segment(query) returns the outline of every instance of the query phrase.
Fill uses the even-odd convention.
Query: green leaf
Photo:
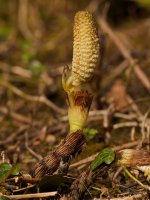
[[[11,175],[14,175],[15,176],[19,174],[19,165],[14,166],[11,170]]]
[[[98,130],[94,128],[85,128],[83,131],[85,135],[87,140],[89,140],[93,139],[98,132]]]
[[[8,171],[12,168],[11,164],[4,162],[5,163],[1,163],[0,166],[0,172]]]
[[[113,163],[112,162],[115,158],[115,154],[111,148],[106,148],[104,149],[99,153],[95,159],[91,164],[91,167],[92,171],[94,170],[103,163],[109,164]]]
[[[7,179],[7,178],[10,174],[10,172],[12,168],[12,167],[9,163],[3,162],[5,163],[1,163],[0,166],[0,182],[6,181],[4,180]]]
[[[18,175],[19,173],[19,166],[18,165],[14,166],[11,165],[11,164],[4,162],[5,163],[1,163],[0,166],[0,183],[4,182],[8,177],[8,176],[13,175]]]

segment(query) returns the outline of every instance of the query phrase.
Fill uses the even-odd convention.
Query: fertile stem
[[[73,54],[72,69],[66,68],[64,70],[62,81],[63,87],[66,93],[67,99],[68,109],[68,113],[70,128],[70,133],[76,132],[78,130],[83,130],[84,127],[87,120],[88,114],[92,100],[92,94],[89,93],[89,89],[87,85],[94,73],[94,71],[98,63],[99,57],[99,41],[96,27],[93,15],[86,11],[80,11],[75,15],[74,24],[74,37]]]

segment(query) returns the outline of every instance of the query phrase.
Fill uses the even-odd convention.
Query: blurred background
[[[35,158],[31,157],[27,144],[32,146],[32,149],[42,155],[45,155],[47,151],[52,149],[54,145],[60,141],[68,132],[67,112],[64,93],[62,88],[61,79],[64,66],[68,65],[71,66],[72,59],[73,39],[73,19],[76,11],[90,9],[98,20],[97,16],[103,16],[106,20],[116,36],[126,47],[128,52],[139,65],[146,75],[150,78],[150,0],[75,0],[77,1],[66,0],[0,0],[0,141],[0,148],[7,151],[13,163],[22,160],[28,164],[37,162]],[[95,93],[92,108],[93,110],[102,109],[107,109],[112,102],[110,98],[114,97],[115,101],[116,110],[127,113],[132,113],[130,103],[126,101],[128,94],[136,104],[134,113],[144,114],[149,108],[149,92],[145,86],[139,80],[133,71],[133,67],[123,58],[122,53],[116,46],[108,33],[99,26],[99,31],[101,51],[101,59],[95,75],[95,81],[90,85]],[[88,153],[96,152],[100,147],[100,141],[102,137],[102,133],[106,131],[106,127],[103,127],[100,116],[94,115],[88,125],[89,129],[86,130],[89,137],[94,138],[96,133],[97,135],[92,146]],[[115,121],[110,121],[111,128]],[[119,134],[126,142],[125,136]],[[125,129],[125,133],[131,132]],[[119,143],[119,139],[114,141]],[[45,144],[43,148],[42,142]]]
[[[31,0],[33,1],[25,0],[0,0],[0,59],[12,65],[21,65],[30,69],[31,62],[36,61],[43,65],[50,67],[51,64],[64,64],[72,61],[72,34],[73,18],[76,12],[80,10],[85,10],[89,6],[92,1],[88,0],[84,1],[80,0],[73,1],[65,0],[60,1],[58,0]],[[149,17],[150,11],[150,4],[149,0],[99,0],[97,4],[99,15],[107,9],[106,13],[108,21],[116,28],[120,27],[123,28],[128,28],[143,23],[142,19]]]

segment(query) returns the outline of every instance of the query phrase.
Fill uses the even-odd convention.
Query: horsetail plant
[[[144,176],[146,176],[148,181],[150,182],[150,152],[145,150],[126,149],[122,150],[117,153],[117,157],[116,162],[117,166],[130,167],[138,170],[144,173]]]
[[[74,36],[73,51],[73,55],[72,68],[70,69],[65,68],[63,75],[62,80],[63,87],[67,95],[68,112],[70,128],[70,134],[78,130],[82,130],[84,127],[92,100],[92,94],[89,93],[89,89],[87,84],[93,76],[94,72],[99,60],[99,41],[95,21],[93,17],[89,12],[85,11],[80,11],[76,13],[74,21]]]
[[[95,69],[98,63],[99,57],[99,42],[98,35],[93,15],[86,11],[81,11],[76,13],[74,21],[74,32],[73,55],[72,68],[66,67],[65,66],[62,78],[62,84],[64,89],[66,93],[66,97],[68,108],[68,114],[70,129],[68,136],[57,146],[55,150],[45,157],[36,165],[32,171],[33,176],[39,178],[46,174],[53,174],[57,169],[60,174],[66,174],[69,165],[69,161],[71,157],[82,150],[82,147],[85,142],[85,138],[83,132],[82,132],[86,122],[88,115],[93,96],[90,92],[90,87],[89,89],[88,83],[92,77]]]
[[[100,176],[108,174],[109,170],[110,169],[116,167],[122,167],[125,173],[132,179],[140,185],[145,189],[149,191],[150,189],[149,185],[145,185],[141,182],[129,172],[127,168],[134,169],[138,170],[144,173],[144,175],[147,179],[148,182],[150,182],[150,152],[145,150],[129,149],[125,149],[117,151],[115,151],[112,149],[108,147],[109,148],[105,148],[102,150],[100,152],[87,168],[82,172],[78,178],[74,180],[70,188],[71,188],[71,192],[68,196],[69,198],[67,199],[71,200],[78,199],[82,199],[83,196],[85,192],[94,181]]]

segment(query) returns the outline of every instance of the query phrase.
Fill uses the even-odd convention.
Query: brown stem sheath
[[[61,142],[57,148],[48,155],[41,160],[41,161],[37,163],[32,171],[33,178],[34,177],[39,178],[47,174],[49,174],[49,175],[55,172],[59,167],[61,160],[69,157],[74,156],[74,155],[82,150],[82,147],[85,142],[85,139],[83,134],[80,130],[75,133],[76,134],[71,134],[69,135]]]

